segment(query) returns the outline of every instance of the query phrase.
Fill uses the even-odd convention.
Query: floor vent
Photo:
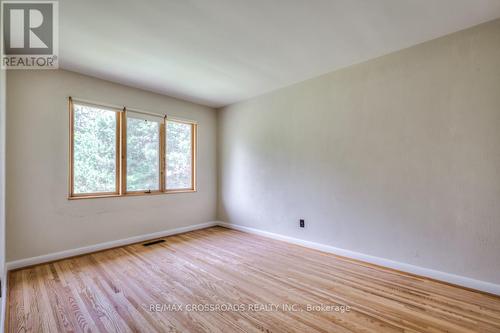
[[[162,239],[158,240],[157,240],[141,244],[144,246],[150,246],[161,243],[165,242],[165,240]]]

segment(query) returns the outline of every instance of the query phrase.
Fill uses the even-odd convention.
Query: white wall
[[[6,71],[0,68],[0,275],[2,278],[5,271],[5,145],[6,135],[5,137],[6,125],[5,123],[6,119]]]
[[[273,92],[220,110],[218,114],[219,194],[218,216],[220,220],[410,264],[500,284],[500,19],[492,22]],[[306,229],[298,228],[298,218],[306,218]]]
[[[214,220],[216,209],[216,115],[213,109],[62,70],[46,71],[9,71],[7,78],[7,107],[7,261],[16,260],[80,247]],[[68,182],[68,96],[117,104],[194,120],[198,122],[198,192],[181,194],[77,200],[67,200]]]
[[[1,291],[2,297],[0,309],[0,327],[4,327],[3,322],[5,299],[4,295],[5,295],[6,278],[5,263],[5,133],[6,93],[6,71],[0,68],[0,278],[2,282],[2,289]]]

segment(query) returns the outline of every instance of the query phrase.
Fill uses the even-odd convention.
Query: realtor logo
[[[58,68],[58,5],[56,1],[1,1],[1,15],[2,21],[1,30],[1,52],[2,60],[1,64],[2,68],[13,69],[54,69]]]

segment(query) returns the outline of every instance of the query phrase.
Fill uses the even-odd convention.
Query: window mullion
[[[166,121],[164,117],[164,121],[160,124],[160,157],[160,192],[164,192],[166,187],[165,184],[165,179],[166,171],[165,169],[166,165],[165,160],[166,148],[165,150],[166,144]]]
[[[197,125],[195,124],[191,124],[192,128],[191,129],[191,173],[192,171],[191,178],[191,186],[192,190],[196,190],[196,148],[197,150],[196,144],[197,132],[196,134],[197,129]]]
[[[71,198],[74,194],[74,120],[73,101],[71,97],[70,96],[68,100],[69,102],[69,123],[70,127],[69,132],[70,140],[69,155],[70,159],[69,176],[69,195]]]
[[[121,138],[120,153],[121,157],[120,170],[120,195],[126,194],[127,170],[127,115],[127,111],[125,107],[121,113],[121,122],[120,120],[121,128]]]

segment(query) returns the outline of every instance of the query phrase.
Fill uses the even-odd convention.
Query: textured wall
[[[216,202],[216,162],[215,155],[216,133],[216,115],[213,109],[62,70],[47,71],[10,71],[7,76],[8,111],[7,116],[7,214],[7,260],[15,260],[148,233],[215,220]],[[198,121],[198,192],[165,195],[79,200],[67,200],[68,184],[68,96],[76,97],[132,107]]]
[[[5,138],[6,140],[5,133],[6,128],[5,124],[6,116],[6,71],[1,69],[0,70],[0,278],[3,278],[5,267]]]
[[[393,260],[500,284],[500,92],[500,19],[492,22],[291,86],[220,110],[218,115],[219,171],[219,219],[230,222]],[[298,218],[306,218],[306,229],[298,229]]]

